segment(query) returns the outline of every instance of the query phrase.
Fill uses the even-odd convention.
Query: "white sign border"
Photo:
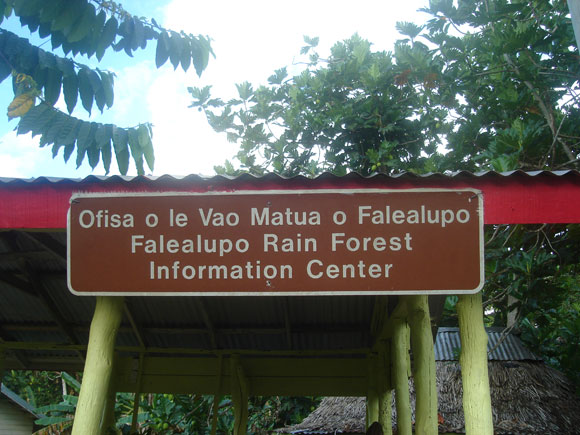
[[[475,289],[445,290],[396,290],[344,291],[338,292],[328,291],[314,292],[310,291],[274,292],[253,291],[225,292],[83,292],[76,292],[72,286],[70,260],[71,260],[70,219],[71,210],[70,205],[67,214],[67,285],[70,292],[77,296],[135,296],[158,297],[189,296],[249,296],[253,297],[266,296],[358,296],[389,295],[449,295],[476,294],[483,288],[485,281],[484,234],[484,221],[483,194],[481,190],[470,188],[453,189],[437,188],[409,188],[395,189],[373,188],[336,188],[332,189],[303,189],[289,190],[285,189],[251,190],[227,190],[196,192],[172,191],[160,192],[74,192],[69,201],[69,205],[81,198],[110,198],[176,196],[219,196],[246,195],[323,194],[338,194],[353,195],[359,193],[398,193],[405,192],[424,193],[471,192],[478,200],[477,210],[478,216],[480,281]]]

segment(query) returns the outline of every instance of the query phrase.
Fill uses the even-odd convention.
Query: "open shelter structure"
[[[494,434],[545,434],[556,435],[566,433],[575,433],[580,425],[580,409],[573,383],[560,372],[548,366],[539,358],[525,348],[518,337],[501,328],[485,328],[488,335],[488,364],[493,417]],[[438,397],[439,434],[465,433],[462,402],[461,369],[457,360],[458,352],[461,346],[458,327],[439,327],[435,342],[436,378]],[[366,405],[363,397],[326,397],[315,410],[300,423],[275,431],[296,435],[365,434]],[[415,397],[412,377],[409,382],[411,409],[414,409]],[[396,411],[394,406],[392,410],[393,425],[396,426]]]
[[[379,294],[374,295],[302,296],[223,296],[183,297],[75,296],[67,289],[67,214],[73,194],[92,192],[156,192],[218,192],[335,189],[477,189],[483,193],[484,224],[580,223],[580,174],[575,171],[516,173],[469,173],[362,177],[354,173],[343,177],[323,175],[311,180],[303,177],[285,179],[272,174],[257,178],[245,175],[232,179],[221,177],[88,177],[82,180],[40,178],[29,180],[0,178],[0,372],[5,369],[31,369],[85,371],[72,433],[85,435],[102,433],[110,426],[115,392],[148,393],[152,392],[213,394],[217,398],[231,394],[235,407],[235,434],[246,434],[248,395],[293,395],[358,396],[367,398],[367,422],[380,421],[386,433],[390,433],[392,391],[396,391],[398,434],[411,434],[408,380],[409,352],[412,348],[416,398],[415,431],[419,434],[437,434],[437,400],[432,327],[443,304],[443,296]],[[493,434],[481,294],[460,294],[458,306],[466,434]]]

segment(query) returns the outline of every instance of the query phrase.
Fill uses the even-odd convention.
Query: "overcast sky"
[[[142,122],[152,122],[156,159],[154,175],[213,174],[213,167],[236,154],[236,146],[226,141],[225,135],[217,134],[208,126],[202,113],[187,107],[192,102],[186,87],[213,85],[212,96],[226,98],[234,96],[235,84],[248,80],[255,85],[263,84],[275,69],[291,64],[299,55],[304,35],[320,37],[319,53],[324,56],[335,42],[357,33],[371,42],[376,50],[390,50],[399,36],[394,28],[397,21],[423,22],[425,15],[415,12],[428,4],[428,0],[407,0],[403,2],[368,0],[351,1],[295,0],[289,3],[266,0],[227,1],[159,0],[126,0],[121,3],[130,12],[139,16],[155,17],[162,26],[178,31],[211,36],[216,55],[200,79],[192,69],[186,74],[180,68],[175,72],[169,62],[157,71],[154,64],[154,46],[132,59],[118,54],[106,54],[100,67],[116,72],[114,107],[102,114],[94,110],[91,120],[102,122],[113,122],[120,126],[130,127]],[[0,177],[36,177],[40,176],[83,177],[90,174],[105,175],[101,165],[92,172],[87,163],[77,170],[72,156],[69,164],[64,164],[61,154],[53,161],[50,148],[38,148],[38,137],[32,140],[30,135],[16,136],[13,131],[18,121],[6,121],[4,115],[0,124]],[[10,80],[6,79],[0,87],[1,100],[6,108],[13,97]],[[18,30],[18,22],[5,22],[0,27]],[[80,105],[73,115],[85,119],[89,118]],[[116,163],[112,162],[111,173],[117,173]],[[135,168],[131,166],[128,174],[135,174]],[[89,60],[77,59],[90,64]]]

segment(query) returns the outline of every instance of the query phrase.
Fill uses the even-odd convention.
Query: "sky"
[[[249,80],[255,87],[265,83],[275,69],[291,65],[299,59],[304,35],[320,38],[318,53],[325,57],[334,43],[348,38],[355,33],[372,42],[374,50],[391,50],[399,36],[395,28],[396,21],[424,22],[426,15],[416,11],[428,5],[428,0],[410,0],[395,2],[385,0],[331,1],[296,0],[289,2],[266,0],[235,1],[231,0],[126,0],[121,3],[128,12],[138,16],[152,17],[165,28],[188,33],[209,35],[216,58],[211,58],[208,67],[199,79],[192,67],[187,73],[172,67],[169,62],[159,69],[154,68],[155,44],[131,58],[123,54],[107,52],[98,67],[116,72],[114,106],[102,114],[94,109],[90,118],[79,103],[72,115],[87,120],[116,124],[123,127],[131,127],[147,121],[153,123],[153,140],[156,160],[153,175],[186,175],[191,174],[214,175],[213,167],[233,157],[237,150],[236,145],[227,142],[225,135],[216,133],[208,126],[203,113],[188,107],[192,101],[186,87],[212,86],[212,96],[226,100],[235,96],[235,84]],[[78,170],[74,162],[75,153],[66,165],[61,153],[53,160],[50,148],[39,148],[37,139],[27,135],[17,136],[14,130],[18,122],[0,115],[0,177],[26,178],[44,176],[81,178],[90,175],[106,175],[102,164],[92,170],[86,161]],[[10,80],[6,79],[0,86],[0,100],[6,108],[13,97]],[[11,19],[0,25],[25,37],[30,36],[21,29],[17,20]],[[96,67],[95,59],[74,59]],[[116,162],[112,162],[110,174],[117,174]],[[131,164],[128,175],[136,175],[135,167]],[[43,42],[33,36],[31,40],[35,45]],[[56,105],[64,110],[63,100]],[[42,48],[50,49],[49,43]]]

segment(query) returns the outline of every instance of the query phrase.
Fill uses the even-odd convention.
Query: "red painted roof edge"
[[[492,224],[580,223],[580,172],[572,170],[559,171],[546,171],[497,173],[492,171],[477,173],[462,171],[450,174],[421,174],[405,173],[394,175],[375,174],[367,177],[354,173],[340,177],[327,173],[311,179],[301,176],[286,178],[273,174],[257,177],[247,174],[232,178],[223,176],[203,177],[196,175],[180,177],[165,175],[157,177],[90,176],[83,179],[74,179],[41,177],[32,179],[0,178],[0,229],[66,229],[66,217],[71,193],[88,192],[159,192],[170,191],[199,192],[248,190],[381,188],[390,189],[423,188],[472,188],[482,190],[484,197],[484,223]]]

